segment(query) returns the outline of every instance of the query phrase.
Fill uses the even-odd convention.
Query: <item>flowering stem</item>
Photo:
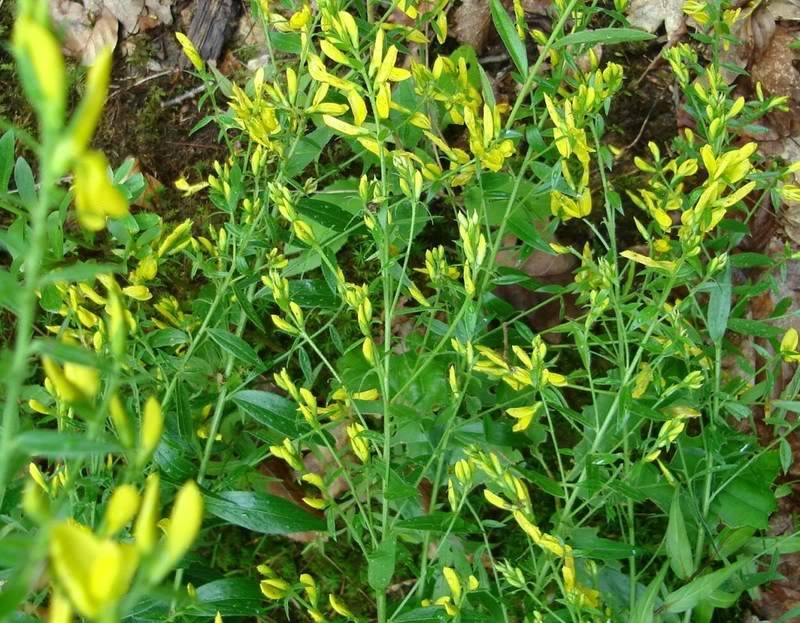
[[[2,419],[2,433],[0,437],[0,509],[5,495],[14,437],[19,425],[19,402],[22,386],[29,373],[28,358],[30,354],[34,319],[36,314],[37,297],[45,248],[47,247],[47,218],[50,206],[53,177],[51,170],[50,159],[41,155],[51,153],[46,139],[40,151],[40,187],[38,201],[30,207],[31,234],[24,266],[25,282],[19,297],[17,327],[12,362],[6,377],[6,393]]]

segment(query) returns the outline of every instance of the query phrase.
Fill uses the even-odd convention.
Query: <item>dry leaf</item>
[[[456,40],[463,44],[471,45],[478,54],[482,53],[487,41],[491,26],[491,15],[488,0],[465,0],[457,8],[451,17],[449,30]]]
[[[89,36],[85,43],[81,56],[81,62],[88,66],[93,64],[95,59],[101,51],[108,47],[115,48],[118,37],[118,27],[119,23],[116,17],[107,10],[104,10],[100,17],[95,23]]]
[[[761,56],[769,47],[775,34],[778,21],[800,21],[800,0],[777,0],[772,2],[763,3],[751,9],[745,9],[733,27],[733,34],[742,42],[738,45],[732,46],[724,53],[723,61],[727,64],[732,64],[744,69],[755,59]],[[724,69],[722,70],[727,82],[731,83],[737,79],[740,74]]]
[[[750,71],[753,82],[761,82],[763,88],[769,96],[789,96],[789,112],[774,112],[769,115],[768,122],[770,127],[783,137],[797,134],[800,130],[800,78],[800,74],[794,64],[796,60],[796,52],[788,46],[795,40],[794,33],[778,23],[768,46],[758,58],[752,63]]]
[[[104,7],[104,0],[83,0],[83,4],[87,12],[91,15],[99,15],[102,11]]]
[[[51,15],[56,25],[63,33],[63,47],[66,54],[75,57],[81,57],[86,43],[91,34],[92,26],[90,18],[86,8],[78,2],[63,0],[57,0],[50,5]]]
[[[675,41],[685,31],[685,20],[683,12],[683,6],[684,0],[633,0],[628,9],[628,20],[632,26],[644,29],[652,34],[664,25],[669,42]]]
[[[138,21],[144,7],[144,0],[104,0],[105,7],[121,22],[126,32],[133,33],[137,31]]]
[[[92,14],[87,7],[79,3],[65,0],[59,0],[51,4],[51,13],[55,22],[64,33],[63,45],[65,53],[75,58],[79,58],[84,65],[91,65],[97,56],[105,47],[116,47],[118,35],[118,19],[106,9],[102,9],[97,19],[93,19]]]

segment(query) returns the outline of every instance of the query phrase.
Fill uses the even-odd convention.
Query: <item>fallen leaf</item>
[[[144,9],[144,0],[104,0],[105,7],[121,22],[126,32],[133,33],[137,31],[139,17]]]
[[[171,25],[173,21],[172,11],[171,13],[172,0],[145,0],[145,5],[149,14],[156,17],[158,21],[165,25]]]
[[[684,0],[633,0],[628,8],[628,20],[632,26],[644,29],[648,32],[653,33],[659,29],[663,23],[669,43],[678,39],[685,29],[685,18],[683,12]]]
[[[63,48],[65,53],[73,57],[81,57],[86,43],[91,34],[92,26],[89,14],[86,8],[80,3],[67,0],[57,0],[50,5],[51,16],[54,22],[63,34]]]
[[[102,11],[104,7],[104,0],[83,0],[83,5],[86,9],[87,12],[91,15],[99,15]]]
[[[106,9],[101,7],[100,15],[95,18],[92,12],[85,6],[79,3],[65,0],[59,0],[51,4],[51,13],[54,21],[63,32],[63,44],[64,52],[70,56],[80,59],[81,63],[90,66],[103,48],[116,46],[118,35],[118,19]]]
[[[488,0],[464,0],[461,5],[457,7],[452,16],[449,30],[455,39],[461,43],[472,46],[478,54],[482,53],[487,42],[491,27],[491,15]]]
[[[752,82],[760,82],[767,96],[789,96],[789,112],[774,111],[767,119],[769,127],[777,132],[780,137],[797,135],[800,131],[800,74],[794,64],[797,59],[797,53],[788,46],[795,40],[794,33],[778,23],[768,46],[752,64],[750,70]]]
[[[100,52],[108,47],[115,48],[118,38],[118,31],[119,23],[116,17],[107,10],[104,10],[100,17],[96,20],[90,34],[85,43],[81,56],[81,62],[87,66],[92,65]]]

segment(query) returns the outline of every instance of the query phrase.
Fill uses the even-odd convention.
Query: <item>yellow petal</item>
[[[146,286],[142,285],[134,285],[132,286],[128,286],[122,289],[122,292],[127,296],[136,300],[141,301],[146,301],[152,298],[152,295],[150,291]]]
[[[204,65],[202,58],[192,42],[187,36],[179,32],[175,33],[176,38],[181,46],[184,53],[190,61],[197,71],[203,71]]]
[[[86,150],[92,139],[106,100],[112,65],[113,48],[109,45],[97,56],[94,63],[87,73],[85,94],[81,101],[73,118],[68,135],[69,146],[71,151],[70,156],[79,156]]]
[[[135,548],[129,544],[119,544],[109,539],[101,543],[99,551],[91,564],[90,577],[90,588],[93,599],[103,608],[115,603],[127,592],[138,562],[138,554]]]
[[[324,39],[320,41],[320,47],[323,53],[334,62],[349,66],[350,66],[350,61],[341,51],[328,41]]]
[[[84,616],[94,618],[100,608],[91,591],[91,563],[100,554],[101,542],[87,527],[70,520],[59,523],[52,531],[50,541],[50,551],[52,570],[60,585],[66,592],[75,608]]]
[[[145,461],[152,455],[159,443],[162,435],[164,423],[162,409],[156,397],[150,396],[145,404],[140,434],[140,441],[139,456],[141,462]]]
[[[329,115],[322,115],[323,122],[331,128],[336,131],[347,136],[361,136],[365,134],[366,130],[347,123]]]
[[[128,206],[127,202],[120,192],[112,183],[108,175],[108,164],[103,154],[96,151],[89,151],[80,158],[75,165],[74,174],[75,205],[78,218],[82,226],[94,232],[104,228],[107,217],[120,218],[128,214]]]
[[[165,551],[159,563],[153,571],[153,578],[157,581],[171,569],[187,552],[198,535],[202,522],[203,510],[203,500],[200,490],[194,481],[187,481],[181,488],[176,496],[166,532]]]
[[[140,501],[140,497],[138,492],[134,486],[130,484],[124,484],[115,488],[106,508],[105,519],[105,533],[109,535],[115,534],[132,520],[138,510]]]
[[[458,576],[453,568],[445,566],[442,570],[446,582],[447,582],[453,601],[459,602],[462,594],[462,586]]]
[[[367,115],[367,108],[363,98],[354,90],[352,90],[347,93],[347,98],[352,111],[355,125],[359,126],[363,125]]]
[[[19,17],[15,23],[12,40],[17,57],[24,68],[30,70],[31,74],[23,73],[23,82],[28,88],[32,104],[44,115],[46,126],[55,127],[60,125],[65,104],[66,86],[64,59],[58,42],[54,36],[48,29],[36,22],[29,16],[24,15]],[[33,81],[24,80],[28,75]]]
[[[790,327],[784,335],[781,341],[780,348],[781,352],[788,353],[793,353],[797,351],[799,337],[798,332],[794,327]]]
[[[141,508],[134,527],[134,536],[137,548],[144,553],[148,553],[152,551],[156,544],[157,536],[157,525],[159,510],[159,479],[158,474],[153,473],[148,476]]]

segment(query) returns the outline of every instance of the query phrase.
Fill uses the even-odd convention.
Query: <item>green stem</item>
[[[37,293],[40,283],[42,266],[47,245],[47,217],[49,212],[53,182],[49,159],[45,157],[40,157],[40,187],[38,201],[30,207],[31,235],[27,254],[24,264],[25,283],[21,290],[18,302],[18,313],[16,337],[11,365],[5,378],[6,394],[2,418],[2,433],[0,437],[0,509],[4,498],[13,450],[14,437],[19,427],[19,403],[22,387],[29,374],[29,360],[37,301]],[[46,145],[42,146],[41,154],[51,153]]]

